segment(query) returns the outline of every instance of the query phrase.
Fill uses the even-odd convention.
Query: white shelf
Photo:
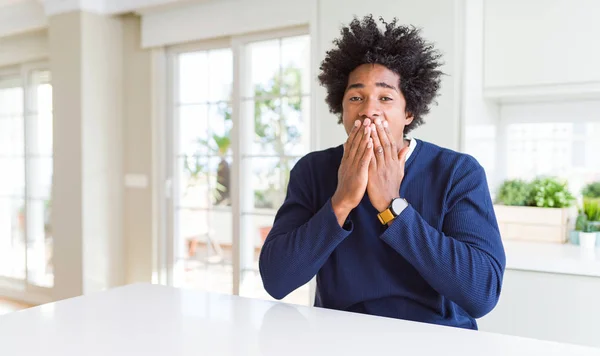
[[[566,244],[534,243],[511,241],[503,241],[505,249],[507,262],[506,269],[562,274],[566,274],[596,277],[600,277],[600,250],[598,248],[591,252],[585,252],[578,245]]]

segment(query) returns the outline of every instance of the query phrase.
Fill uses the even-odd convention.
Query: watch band
[[[377,215],[378,218],[381,223],[381,224],[385,225],[394,219],[395,217],[390,208],[387,209]]]

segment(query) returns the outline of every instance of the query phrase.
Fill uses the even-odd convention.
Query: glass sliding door
[[[241,74],[241,117],[245,124],[245,131],[241,136],[241,169],[244,179],[240,179],[241,203],[241,276],[240,295],[270,299],[263,287],[258,268],[258,259],[261,247],[270,230],[277,210],[282,204],[285,197],[290,171],[299,158],[309,152],[310,110],[310,40],[308,35],[299,35],[249,42],[243,46],[243,60]],[[294,303],[305,304],[309,301],[309,289],[308,284],[290,294],[283,300]]]
[[[233,288],[232,251],[232,221],[230,172],[232,163],[231,136],[232,123],[231,112],[232,80],[232,51],[228,48],[219,48],[181,52],[172,56],[174,83],[172,134],[172,154],[173,200],[171,232],[174,251],[173,285],[197,288],[230,294]]]
[[[2,174],[0,178],[0,278],[26,290],[38,288],[45,289],[54,287],[52,256],[52,232],[50,220],[53,157],[52,132],[52,89],[50,83],[50,72],[42,67],[21,67],[15,69],[12,74],[4,75],[0,74],[0,170]]]
[[[168,164],[167,176],[171,178],[168,240],[171,274],[170,283],[177,286],[270,299],[263,287],[258,271],[258,257],[263,243],[272,225],[275,214],[285,198],[290,170],[301,156],[309,152],[310,110],[310,40],[304,29],[232,38],[221,42],[203,43],[172,48],[169,55],[171,77]],[[309,289],[307,284],[291,294],[285,301],[302,304],[310,303]]]

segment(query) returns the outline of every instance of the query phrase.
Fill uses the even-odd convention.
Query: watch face
[[[393,200],[391,205],[391,209],[394,214],[394,215],[398,215],[406,208],[407,204],[406,200],[401,198],[398,198]]]

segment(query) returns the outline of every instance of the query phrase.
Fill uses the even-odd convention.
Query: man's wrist
[[[396,199],[401,197],[398,195],[395,196],[393,196],[393,197],[381,202],[382,203],[378,203],[378,206],[374,206],[379,213],[381,213],[387,210],[391,205],[395,198]]]
[[[398,196],[393,198],[386,209],[382,210],[378,215],[378,218],[382,224],[390,226],[393,221],[405,210],[409,203],[404,199]]]
[[[337,199],[335,195],[331,198],[331,201],[332,209],[337,219],[340,226],[343,227],[345,221],[349,215],[352,210],[353,209],[346,206],[339,201]]]

